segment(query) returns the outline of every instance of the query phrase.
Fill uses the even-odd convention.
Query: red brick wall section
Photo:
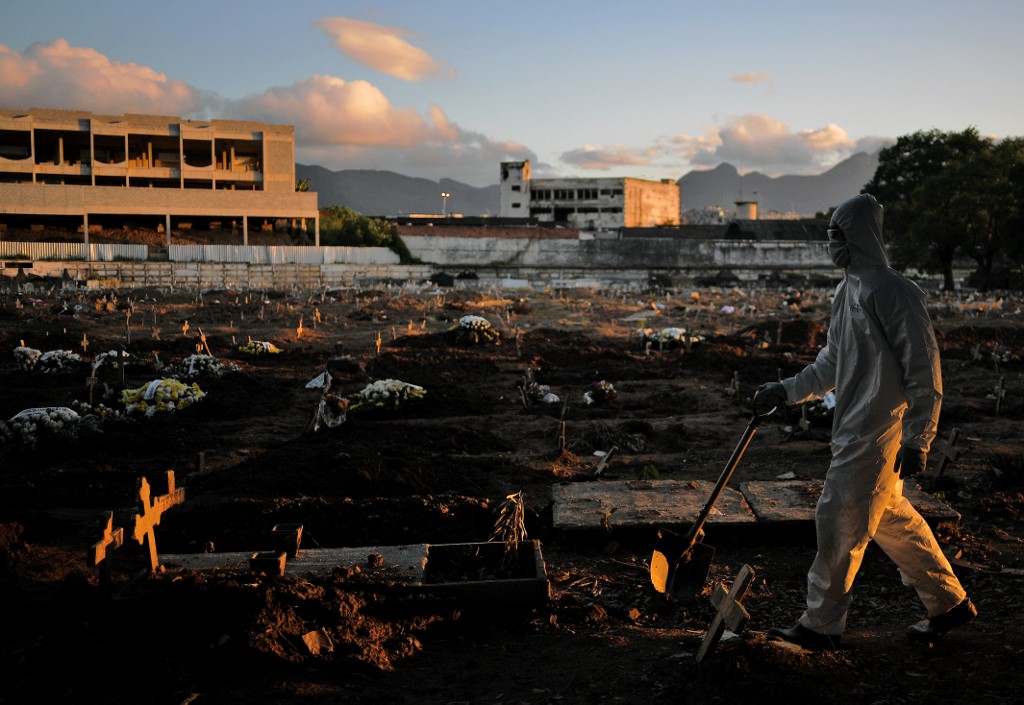
[[[482,227],[403,225],[398,225],[397,230],[399,235],[419,236],[479,238],[483,237],[502,238],[563,239],[578,239],[580,233],[578,229],[546,228]]]

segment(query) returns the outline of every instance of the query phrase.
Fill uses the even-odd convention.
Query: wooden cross
[[[183,325],[182,330],[182,334],[183,336],[187,335],[190,326],[189,325],[188,321],[186,320]]]
[[[996,402],[996,408],[995,413],[999,416],[1002,400],[1006,396],[1006,391],[1004,385],[1004,378],[1000,377],[999,381],[994,390]]]
[[[141,546],[144,542],[148,544],[150,572],[155,572],[159,565],[155,536],[155,527],[159,525],[163,512],[175,505],[183,503],[185,499],[185,492],[183,488],[175,488],[174,471],[167,471],[168,493],[151,499],[151,492],[149,484],[144,476],[141,480],[139,494],[140,501],[142,505],[142,515],[135,514],[133,525],[132,536]]]
[[[958,446],[962,436],[961,432],[959,428],[954,428],[951,433],[938,466],[936,473],[936,479],[941,478],[949,462],[954,461],[958,459],[962,451]]]
[[[113,512],[107,510],[104,514],[105,519],[103,531],[100,541],[92,545],[89,550],[87,556],[90,565],[99,567],[101,583],[108,584],[109,578],[108,549],[112,551],[122,546],[124,539],[124,530],[121,526],[115,530],[113,526]]]
[[[206,351],[206,354],[212,357],[212,353],[208,345],[207,339],[204,333],[201,328],[199,328],[200,338],[203,347]]]
[[[741,568],[730,590],[726,591],[722,584],[717,584],[711,600],[716,609],[716,614],[697,654],[696,659],[698,663],[702,661],[708,653],[714,649],[720,640],[726,627],[737,633],[741,632],[749,620],[749,614],[741,602],[756,573],[746,563]]]
[[[97,382],[96,374],[96,370],[97,369],[93,368],[91,376],[87,378],[85,383],[89,391],[89,402],[90,408],[93,404],[94,392],[94,388]]]
[[[728,392],[729,396],[735,397],[738,393],[739,389],[739,373],[735,371],[729,387]]]
[[[81,343],[80,342],[83,352],[83,353],[87,353],[87,350],[89,343],[87,336],[87,334],[83,332]]]

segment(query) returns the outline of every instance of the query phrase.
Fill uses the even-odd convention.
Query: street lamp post
[[[442,213],[443,217],[447,217],[447,200],[452,195],[448,192],[442,192],[441,195],[443,200],[443,204]]]

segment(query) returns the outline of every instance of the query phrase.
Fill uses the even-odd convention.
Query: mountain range
[[[759,213],[763,215],[771,211],[809,216],[825,211],[858,193],[873,177],[878,165],[878,154],[857,153],[818,176],[788,175],[771,177],[755,171],[741,176],[734,166],[724,163],[710,170],[692,171],[679,178],[681,210],[720,207],[731,211],[737,201],[757,201]],[[433,180],[406,176],[394,172],[371,170],[348,170],[332,171],[319,166],[296,164],[296,178],[309,181],[311,191],[317,192],[319,207],[346,206],[366,216],[384,216],[449,213],[470,216],[498,216],[501,190],[498,185],[475,187],[450,179]],[[445,199],[441,193],[451,194]]]

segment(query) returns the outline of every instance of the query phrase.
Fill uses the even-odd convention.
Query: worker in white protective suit
[[[832,435],[832,459],[816,509],[817,554],[808,572],[806,609],[793,627],[770,629],[773,635],[812,650],[838,648],[852,601],[852,587],[868,544],[873,539],[899,569],[904,584],[915,588],[930,617],[908,628],[909,639],[930,644],[950,630],[972,620],[977,613],[925,520],[903,495],[903,479],[925,470],[927,454],[936,433],[942,397],[939,351],[921,288],[889,266],[882,234],[883,208],[871,194],[861,194],[843,203],[834,211],[828,232],[831,258],[846,274],[835,291],[826,345],[810,365],[791,378],[759,386],[758,398],[776,403],[805,403],[834,391],[835,401]]]

